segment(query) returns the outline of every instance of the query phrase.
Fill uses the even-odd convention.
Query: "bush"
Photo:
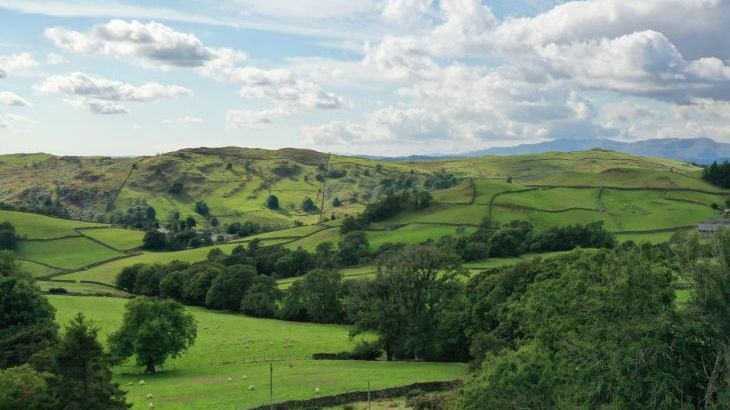
[[[64,288],[51,288],[47,291],[51,294],[66,294],[69,292]]]
[[[351,360],[364,360],[373,361],[378,359],[382,355],[383,351],[381,342],[376,341],[364,341],[357,344],[350,355]]]
[[[267,198],[266,203],[266,207],[270,209],[274,210],[279,208],[279,199],[275,195],[271,195]]]
[[[301,209],[305,212],[314,212],[318,210],[317,206],[316,205],[313,200],[309,197],[305,197],[302,202],[301,207]]]
[[[175,195],[182,193],[184,186],[182,182],[178,181],[176,181],[169,187],[168,192],[169,193]]]

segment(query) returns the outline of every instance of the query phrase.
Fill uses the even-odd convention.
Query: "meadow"
[[[150,401],[159,409],[243,409],[269,402],[269,361],[273,362],[274,386],[274,401],[315,397],[317,387],[323,395],[366,389],[369,380],[373,389],[426,381],[449,380],[461,377],[467,372],[467,365],[451,363],[334,361],[311,361],[312,353],[345,351],[352,348],[357,340],[350,340],[347,326],[287,322],[265,319],[257,319],[235,314],[216,312],[200,308],[186,308],[196,317],[198,324],[198,337],[194,346],[180,358],[170,360],[161,372],[154,375],[139,375],[140,369],[130,362],[115,368],[115,378],[128,393],[129,400],[138,408],[146,407]],[[58,323],[66,323],[78,312],[82,312],[100,328],[100,337],[103,341],[121,322],[125,299],[64,296],[48,296],[57,311],[56,316]],[[256,391],[248,391],[248,386],[256,386]],[[147,394],[153,394],[153,400],[146,399]],[[146,380],[142,387],[138,383],[140,379]]]

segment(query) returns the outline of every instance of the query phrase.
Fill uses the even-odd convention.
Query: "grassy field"
[[[55,269],[42,265],[38,263],[25,260],[19,261],[20,268],[22,272],[30,273],[33,277],[41,277],[50,275],[59,272],[59,270]]]
[[[38,280],[38,284],[42,291],[46,292],[53,288],[62,288],[71,294],[77,295],[92,296],[117,297],[127,297],[132,296],[125,292],[108,286],[91,283],[73,283],[43,280]]]
[[[11,222],[16,228],[17,233],[20,237],[30,239],[44,239],[57,238],[67,236],[78,236],[79,234],[74,230],[75,228],[96,227],[105,227],[106,225],[94,223],[63,219],[41,215],[14,211],[0,210],[0,222]]]
[[[385,243],[397,243],[416,244],[424,242],[430,239],[436,241],[440,238],[447,235],[453,235],[460,231],[466,233],[472,233],[477,229],[473,227],[459,227],[444,225],[433,225],[411,224],[393,230],[373,231],[366,232],[367,234],[371,249],[375,250]]]
[[[105,228],[103,229],[84,229],[79,231],[83,234],[82,235],[90,237],[106,244],[116,249],[123,250],[128,250],[141,247],[145,233],[143,231],[115,228]]]
[[[99,244],[87,238],[81,237],[74,237],[72,238],[57,239],[45,241],[21,241],[17,250],[17,254],[19,258],[43,263],[55,267],[66,269],[77,269],[93,263],[110,259],[124,255],[124,254],[113,250]]]
[[[250,318],[242,315],[222,313],[198,308],[188,308],[196,317],[199,328],[199,335],[195,345],[182,357],[170,361],[161,373],[153,376],[141,376],[131,362],[115,368],[116,379],[128,392],[129,400],[138,408],[145,408],[149,401],[144,398],[149,393],[154,395],[152,401],[157,409],[242,409],[268,402],[269,365],[266,361],[274,358],[274,401],[315,397],[315,388],[319,388],[322,395],[365,389],[369,380],[373,389],[433,380],[449,380],[463,376],[468,368],[462,364],[340,361],[310,361],[312,354],[318,352],[335,352],[351,349],[355,342],[349,339],[347,326],[323,325]],[[49,295],[50,302],[57,308],[57,322],[66,323],[78,312],[82,312],[101,328],[100,336],[103,340],[120,325],[125,299]],[[248,385],[256,386],[256,391],[248,392]],[[136,383],[141,379],[146,380],[143,387]]]
[[[188,262],[194,262],[204,260],[211,249],[218,248],[229,254],[236,247],[246,243],[231,243],[209,247],[204,247],[174,252],[145,252],[139,255],[129,257],[109,262],[89,269],[63,275],[59,276],[58,279],[73,280],[90,280],[105,283],[112,284],[116,276],[123,267],[133,265],[138,263],[149,264],[165,264],[176,260]],[[267,245],[277,244],[287,240],[265,240],[262,244]]]

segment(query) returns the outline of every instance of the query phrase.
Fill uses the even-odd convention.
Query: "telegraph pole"
[[[274,409],[273,402],[273,364],[274,363],[270,362],[270,409],[272,410]]]

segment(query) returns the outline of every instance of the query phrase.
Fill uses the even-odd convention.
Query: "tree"
[[[208,308],[236,311],[240,308],[242,299],[251,284],[256,276],[256,271],[253,267],[246,265],[234,265],[227,268],[226,271],[219,275],[213,280],[206,296],[205,303]]]
[[[190,229],[194,228],[197,224],[197,223],[194,217],[192,216],[188,216],[185,221],[188,229]]]
[[[335,197],[332,201],[332,206],[335,207],[341,207],[343,205],[341,200],[337,197]]]
[[[263,275],[259,275],[253,281],[242,300],[240,308],[241,312],[251,316],[271,318],[275,317],[277,309],[276,302],[279,296],[279,293],[276,281],[271,277]]]
[[[176,181],[169,187],[168,192],[171,194],[176,195],[182,193],[182,192],[184,188],[183,183],[180,181]]]
[[[206,202],[202,201],[198,201],[195,205],[195,211],[199,214],[203,216],[207,216],[211,213]]]
[[[362,225],[358,219],[349,215],[344,218],[340,227],[340,233],[343,235],[347,234],[347,233],[363,229]]]
[[[219,226],[220,224],[220,223],[217,217],[212,217],[210,221],[211,224],[214,228]]]
[[[0,368],[6,368],[21,365],[28,362],[34,355],[43,351],[53,345],[57,339],[57,327],[54,322],[55,312],[53,308],[43,296],[32,277],[19,272],[14,261],[14,255],[9,251],[0,251],[0,269],[0,330]]]
[[[388,360],[399,359],[435,359],[440,348],[434,335],[439,327],[439,321],[450,300],[458,294],[462,286],[459,277],[467,273],[459,264],[456,256],[445,253],[433,246],[416,245],[407,247],[398,253],[386,255],[379,265],[377,274],[371,286],[367,287],[358,310],[355,314],[355,333],[372,331],[377,333],[386,353]]]
[[[160,251],[165,249],[167,245],[167,239],[166,235],[156,230],[146,232],[143,239],[143,243],[142,248],[146,250]]]
[[[53,407],[68,409],[125,409],[131,407],[125,400],[125,394],[116,383],[112,383],[112,374],[109,362],[101,344],[97,339],[99,329],[91,326],[80,312],[66,327],[62,338],[54,350],[54,362],[53,375],[49,384],[49,391]]]
[[[18,239],[14,225],[9,222],[0,223],[0,250],[15,250],[17,247]]]
[[[39,372],[27,364],[16,367],[12,367],[4,370],[0,370],[0,410],[33,409],[41,409],[48,406],[47,399],[47,385],[46,381],[47,375]]]
[[[343,266],[351,266],[360,263],[361,259],[369,255],[369,242],[364,231],[354,231],[346,234],[339,243],[339,253],[338,257],[340,262]]]
[[[182,299],[184,303],[192,305],[204,306],[206,301],[206,297],[212,283],[215,278],[224,272],[219,266],[209,264],[193,265],[188,273],[189,277],[183,286],[182,293]]]
[[[112,354],[118,361],[134,355],[138,364],[145,367],[145,373],[154,373],[157,367],[164,364],[168,357],[178,357],[193,344],[197,335],[197,328],[194,317],[190,314],[185,312],[182,305],[169,299],[165,300],[145,297],[138,297],[128,302],[121,327],[119,330],[110,335],[109,342]]]
[[[124,290],[128,292],[135,292],[135,285],[138,272],[144,267],[144,264],[136,264],[129,266],[125,266],[117,276],[115,282],[116,287],[120,289]]]
[[[146,209],[145,213],[148,220],[155,220],[156,218],[156,211],[153,207],[149,206]]]
[[[279,208],[279,199],[275,195],[271,195],[267,198],[266,203],[266,207],[270,209],[275,210]]]
[[[286,293],[282,305],[278,315],[280,319],[284,320],[304,322],[308,320],[307,310],[304,303],[305,291],[302,280],[295,280]]]
[[[306,274],[302,280],[303,292],[303,304],[308,316],[311,321],[319,323],[334,323],[341,322],[344,316],[343,306],[340,299],[342,291],[342,274],[334,270],[317,269]]]
[[[318,209],[313,200],[309,197],[305,197],[302,202],[301,207],[301,209],[305,212],[314,212],[318,210]]]

